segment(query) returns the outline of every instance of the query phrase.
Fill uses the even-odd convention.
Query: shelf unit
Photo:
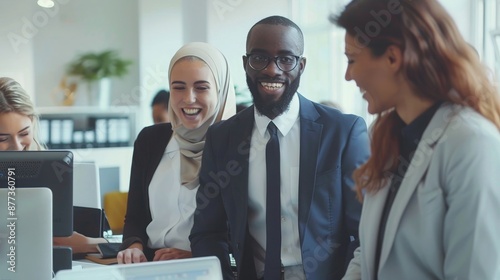
[[[73,107],[42,107],[37,109],[40,115],[40,139],[46,144],[49,149],[77,149],[132,146],[137,134],[137,112],[138,108],[134,106],[118,106],[106,108],[75,106]]]

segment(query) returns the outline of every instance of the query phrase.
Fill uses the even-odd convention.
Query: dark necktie
[[[270,122],[267,129],[271,135],[266,147],[266,168],[267,188],[266,211],[266,251],[264,277],[265,280],[276,280],[281,279],[281,259],[280,255],[281,251],[281,226],[280,179],[280,159],[279,142],[277,132],[277,128],[272,121]]]

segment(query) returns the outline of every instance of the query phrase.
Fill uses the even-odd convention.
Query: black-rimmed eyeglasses
[[[248,61],[249,66],[254,70],[259,71],[265,69],[273,59],[279,69],[285,72],[291,71],[296,67],[301,56],[289,55],[280,55],[273,57],[261,54],[246,54]]]

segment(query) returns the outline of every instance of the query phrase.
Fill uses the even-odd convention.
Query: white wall
[[[140,55],[140,96],[138,91],[134,91],[134,93],[130,98],[141,99],[141,114],[139,114],[139,127],[153,124],[150,105],[152,99],[156,93],[161,89],[168,88],[168,67],[170,59],[182,44],[183,33],[182,22],[182,7],[181,0],[157,1],[159,0],[141,0],[139,3],[139,35]]]
[[[477,5],[477,0],[438,0],[453,18],[462,35],[468,43],[474,44],[474,33],[475,23],[472,19],[473,14],[472,13],[474,5]],[[493,1],[491,0],[485,0],[488,1]]]
[[[291,17],[291,0],[254,0],[250,1],[238,0],[217,0],[208,2],[207,10],[208,14],[208,42],[214,44],[224,53],[228,60],[235,85],[241,88],[246,88],[246,78],[243,66],[242,57],[246,51],[245,43],[247,34],[250,28],[258,21],[266,17],[274,15],[279,15],[287,17]]]
[[[129,73],[122,78],[113,78],[111,82],[111,100],[116,104],[139,104],[134,102],[124,101],[117,102],[117,99],[121,100],[121,96],[129,93],[139,82],[138,74],[139,70],[138,31],[138,23],[137,0],[132,1],[110,0],[103,1],[99,0],[64,0],[68,3],[60,6],[60,11],[50,18],[48,22],[34,39],[34,64],[36,93],[39,98],[37,102],[37,106],[48,106],[59,105],[58,96],[52,96],[66,70],[67,66],[77,55],[88,52],[99,52],[109,49],[117,50],[123,58],[132,60]],[[77,104],[85,105],[87,92],[87,84],[81,83],[77,92]]]
[[[33,96],[35,86],[34,81],[33,48],[33,39],[38,32],[31,25],[32,17],[35,11],[40,11],[25,1],[16,1],[0,0],[0,76],[12,77],[21,83],[29,94]]]
[[[1,71],[2,75],[14,76],[30,94],[35,95],[35,102],[37,106],[54,106],[59,105],[62,98],[61,94],[55,92],[68,64],[77,54],[90,51],[102,51],[106,49],[116,49],[125,58],[133,61],[129,74],[122,79],[112,79],[112,100],[118,98],[123,94],[131,91],[135,86],[139,85],[138,23],[137,0],[122,1],[118,0],[55,0],[55,8],[45,9],[37,6],[35,0],[24,1],[0,0],[0,51]],[[86,91],[86,87],[82,84],[79,88],[77,96],[77,104]]]

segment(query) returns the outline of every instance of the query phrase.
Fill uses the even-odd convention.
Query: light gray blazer
[[[437,111],[425,131],[400,187],[389,215],[384,236],[378,273],[378,280],[395,279],[454,279],[500,279],[500,133],[493,124],[471,109],[445,103]],[[386,187],[374,194],[365,194],[360,226],[360,246],[356,250],[343,279],[374,279],[374,261],[378,232],[381,216],[387,195],[389,182]]]

